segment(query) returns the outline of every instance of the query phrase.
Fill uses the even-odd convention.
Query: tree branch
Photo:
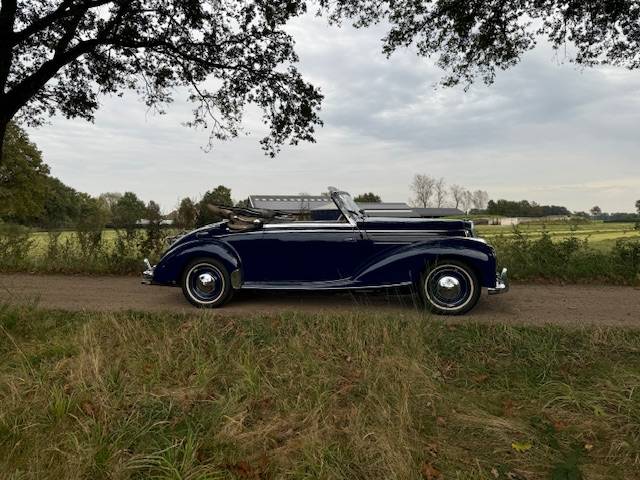
[[[0,8],[0,98],[4,93],[9,73],[13,55],[12,50],[13,30],[17,7],[17,0],[2,0],[2,4]]]
[[[15,32],[13,39],[14,45],[23,41],[30,36],[34,34],[42,31],[54,25],[59,20],[76,15],[80,12],[84,13],[93,8],[111,3],[115,0],[103,0],[85,1],[75,5],[73,0],[64,0],[57,9],[50,13],[35,20],[21,31]]]
[[[54,56],[58,56],[62,54],[67,48],[74,37],[76,33],[77,28],[81,20],[85,13],[84,11],[79,11],[67,24],[64,29],[64,33],[56,45],[54,52]]]
[[[39,69],[14,86],[6,95],[7,99],[6,104],[7,108],[12,116],[35,95],[50,80],[51,80],[60,69],[83,55],[90,52],[101,43],[99,39],[93,39],[85,41],[79,43],[65,52],[43,63]]]

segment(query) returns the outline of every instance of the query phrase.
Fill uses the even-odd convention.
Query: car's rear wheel
[[[185,268],[182,280],[182,290],[187,300],[194,305],[200,308],[215,308],[220,306],[227,302],[231,297],[233,292],[229,274],[223,264],[217,260],[205,258],[201,258],[193,261]]]
[[[423,275],[420,286],[421,296],[427,308],[435,313],[443,315],[461,315],[471,310],[478,302],[481,292],[481,286],[473,269],[464,263],[456,260],[442,260],[430,266]]]

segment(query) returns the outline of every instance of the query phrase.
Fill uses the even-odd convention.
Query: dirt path
[[[508,294],[492,297],[483,296],[478,306],[467,318],[480,321],[537,324],[589,324],[640,327],[640,289],[629,287],[582,286],[515,285]],[[101,311],[129,310],[191,312],[196,310],[185,301],[179,288],[144,286],[136,277],[100,277],[16,274],[4,275],[0,276],[0,303],[35,304],[42,307],[58,309]],[[224,309],[217,310],[221,314],[264,313],[295,310],[304,312],[339,311],[362,309],[378,312],[385,311],[412,315],[416,310],[412,296],[385,293],[371,294],[327,293],[239,292]]]

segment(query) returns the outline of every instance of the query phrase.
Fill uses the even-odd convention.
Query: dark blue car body
[[[157,265],[145,273],[147,282],[158,285],[182,286],[186,267],[196,259],[213,259],[223,265],[229,275],[233,289],[281,289],[286,290],[373,289],[416,285],[429,267],[443,258],[464,263],[475,275],[480,286],[490,289],[490,293],[499,293],[506,289],[506,278],[496,275],[497,267],[495,250],[483,240],[475,237],[473,225],[470,221],[414,218],[384,218],[355,215],[345,209],[342,222],[315,222],[257,223],[256,228],[243,231],[233,230],[228,220],[195,230],[177,239],[165,253]]]

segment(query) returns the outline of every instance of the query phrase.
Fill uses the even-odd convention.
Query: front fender
[[[384,252],[373,259],[356,274],[354,281],[365,285],[398,284],[410,281],[416,282],[429,264],[442,258],[455,259],[469,264],[477,274],[482,286],[492,288],[496,283],[496,257],[493,248],[481,240],[472,238],[458,237],[447,237],[431,239],[398,247],[391,251]]]
[[[221,262],[230,274],[236,270],[241,270],[241,262],[237,252],[229,245],[219,240],[205,239],[203,240],[196,240],[177,245],[167,252],[155,267],[153,277],[153,283],[163,285],[175,285],[179,284],[184,270],[188,263],[197,258],[207,257],[215,259]]]

